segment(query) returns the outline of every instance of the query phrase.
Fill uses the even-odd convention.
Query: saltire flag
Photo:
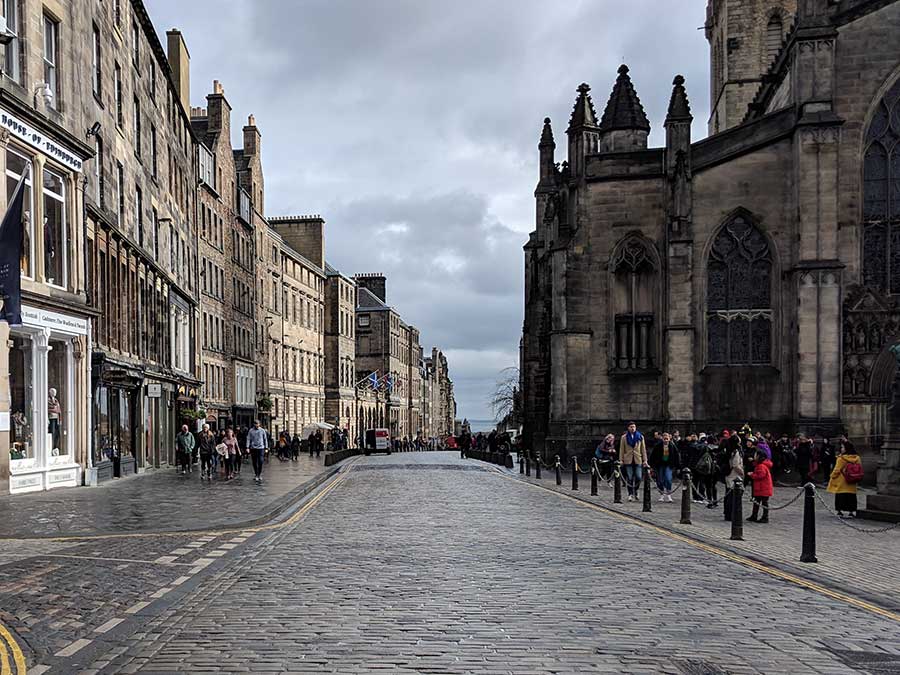
[[[9,202],[6,213],[0,225],[0,320],[4,320],[11,325],[21,325],[21,264],[23,241],[23,217],[24,183],[27,171],[21,177]]]
[[[377,371],[371,373],[367,378],[367,382],[371,385],[373,389],[377,387],[378,379]]]

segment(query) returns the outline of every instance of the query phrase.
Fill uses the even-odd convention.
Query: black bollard
[[[681,514],[680,524],[692,524],[691,520],[692,492],[693,488],[692,486],[691,473],[689,469],[684,469],[682,480],[683,484],[682,491]]]
[[[505,468],[512,470],[514,466],[512,456],[509,452],[505,456]]]
[[[597,460],[593,458],[592,462],[591,477],[591,496],[598,496],[598,476],[599,470],[597,464]]]
[[[519,473],[524,475],[525,471],[525,463],[524,454],[520,453],[518,458],[519,468]]]
[[[555,459],[556,481],[556,485],[559,486],[562,484],[561,473],[561,469],[560,460],[558,455],[556,455]]]
[[[743,540],[743,517],[742,513],[743,509],[743,484],[740,478],[734,479],[732,494],[732,516],[731,523],[732,523],[730,539],[738,541]]]
[[[803,526],[802,535],[802,551],[800,561],[807,563],[814,563],[818,562],[816,555],[815,505],[815,486],[810,482],[804,486],[805,493],[804,500]]]
[[[535,462],[535,476],[537,479],[541,479],[541,465],[542,459],[540,455],[536,455],[534,462]]]
[[[650,474],[649,470],[645,467],[643,474],[644,483],[643,488],[643,505],[642,512],[652,512],[651,495]]]
[[[621,466],[620,462],[616,460],[614,468],[614,504],[622,504],[622,489]]]
[[[572,476],[572,490],[578,490],[578,479],[579,469],[577,457],[572,460],[573,467]]]
[[[531,476],[531,459],[530,455],[526,455],[525,462],[525,474],[528,478],[529,477]]]

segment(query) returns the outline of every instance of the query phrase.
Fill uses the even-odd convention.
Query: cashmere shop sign
[[[23,304],[22,309],[23,325],[45,328],[65,333],[83,335],[87,335],[88,321],[84,319],[46,310],[30,307]]]
[[[19,118],[0,108],[0,125],[12,135],[46,155],[77,172],[81,172],[83,163],[77,155]]]

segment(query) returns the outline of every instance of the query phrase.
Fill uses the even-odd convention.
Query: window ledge
[[[780,373],[780,369],[770,364],[746,364],[734,365],[712,364],[706,364],[700,371],[701,374],[711,371],[724,371],[726,370],[739,373],[743,371],[759,374],[774,374],[776,375]]]
[[[649,368],[610,368],[608,374],[612,377],[651,377],[659,377],[662,373],[660,369],[656,367],[651,367]]]

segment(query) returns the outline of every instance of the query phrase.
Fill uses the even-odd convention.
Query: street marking
[[[152,562],[158,563],[169,564],[175,561],[178,556],[172,555],[165,556],[161,556]]]
[[[219,546],[219,550],[231,550],[235,548],[236,548],[237,544],[235,543],[224,543]]]
[[[67,646],[56,653],[55,654],[56,657],[70,657],[92,642],[92,640],[90,639],[81,638],[71,643]]]
[[[123,562],[127,564],[117,566],[117,569],[123,569],[128,567],[128,563],[154,564],[181,565],[189,567],[190,563],[180,563],[161,561],[160,559],[150,560],[113,558],[96,556],[75,555],[69,554],[37,554],[31,557],[61,558],[66,559],[93,560],[112,562]]]
[[[122,618],[113,618],[93,630],[96,633],[105,633],[114,628],[121,623],[126,620]]]
[[[27,675],[41,675],[51,669],[51,666],[47,665],[40,664],[34,666],[27,671]]]
[[[584,501],[570,495],[508,475],[500,474],[506,479],[544,491],[572,501],[581,506],[592,509],[658,533],[664,536],[777,578],[800,586],[831,598],[900,623],[900,614],[896,613],[850,595],[835,591],[797,576],[732,552],[652,524],[630,515],[624,514],[602,506]]]
[[[3,675],[7,673],[12,673],[9,660],[11,651],[12,663],[14,664],[16,675],[24,675],[27,669],[24,654],[10,631],[2,624],[0,624],[0,649],[2,649],[2,658],[4,666]],[[9,648],[7,651],[7,644]]]
[[[175,556],[179,556],[187,554],[192,552],[192,549],[188,548],[179,548],[170,552],[169,555]]]
[[[211,558],[215,558],[224,556],[227,552],[228,551],[215,550],[207,553],[206,555]]]
[[[246,541],[249,537],[242,536],[240,537],[236,537],[230,540],[233,543],[242,543]]]
[[[178,586],[189,580],[191,578],[188,576],[180,576],[170,584],[173,586]]]
[[[205,567],[215,562],[215,558],[204,557],[206,558],[201,558],[195,561],[194,561],[193,565],[196,566]]]
[[[0,675],[10,675],[11,671],[9,659],[9,654],[6,646],[4,642],[0,639]]]
[[[149,601],[140,601],[131,607],[125,610],[125,614],[135,614],[145,608],[151,604]]]
[[[151,598],[158,599],[162,597],[171,591],[173,587],[165,587],[160,589],[154,593],[150,595]]]

